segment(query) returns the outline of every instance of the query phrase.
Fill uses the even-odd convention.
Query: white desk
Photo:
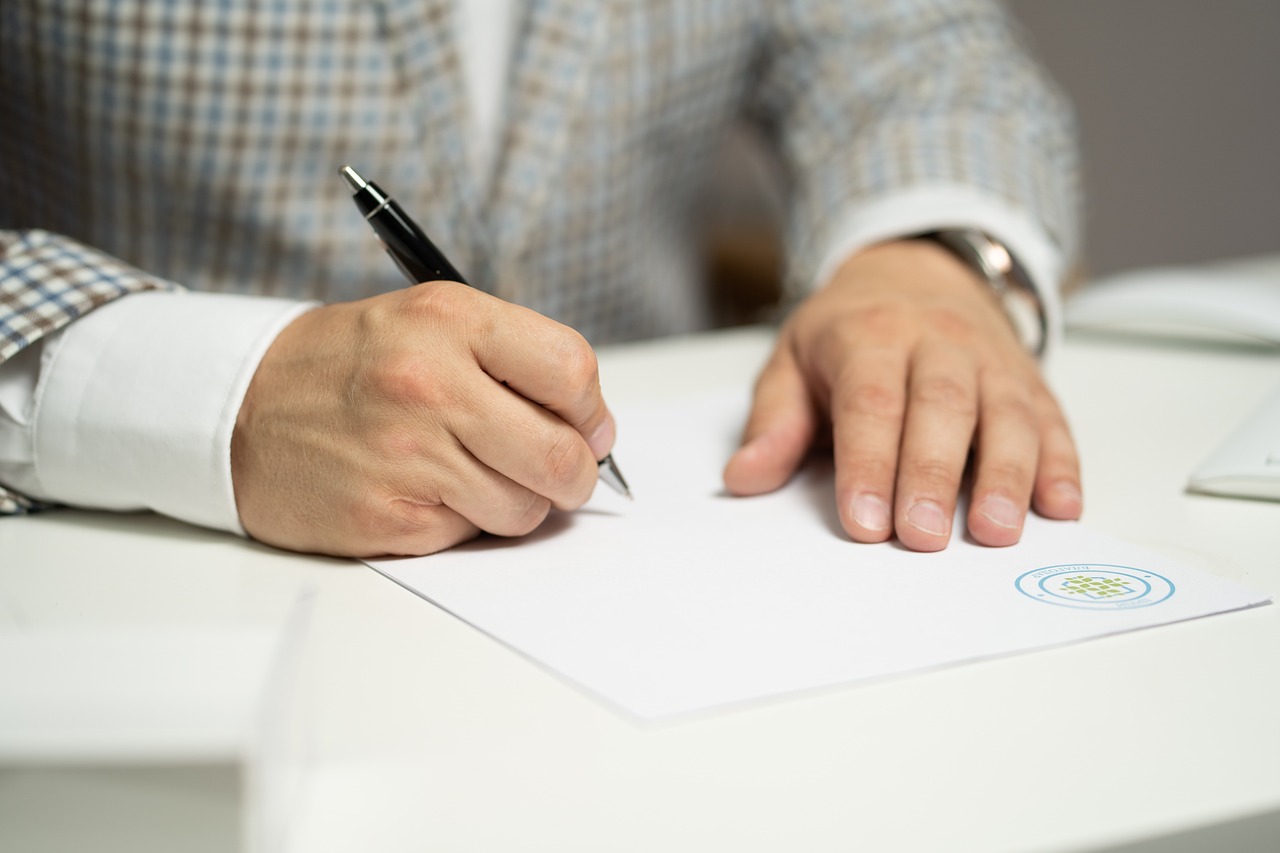
[[[1280,809],[1280,607],[1273,606],[862,687],[837,689],[655,729],[639,728],[528,661],[358,564],[284,554],[152,517],[116,517],[69,512],[0,522],[0,584],[36,618],[92,622],[199,614],[205,597],[216,597],[224,611],[251,613],[277,606],[284,589],[307,581],[317,591],[306,651],[312,758],[290,851],[523,850],[1089,850]],[[1280,353],[1260,346],[1138,343],[1098,337],[1070,337],[1053,370],[1085,459],[1086,522],[1268,592],[1280,594],[1280,504],[1185,495],[1185,475],[1280,378]],[[750,380],[768,348],[768,333],[750,330],[606,350],[600,354],[606,394],[617,402]]]

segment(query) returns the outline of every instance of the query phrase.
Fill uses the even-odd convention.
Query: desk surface
[[[211,608],[251,616],[277,609],[290,590],[306,583],[316,591],[305,657],[312,758],[290,849],[299,851],[400,850],[1070,850],[1114,844],[1280,808],[1280,607],[1272,606],[865,686],[831,690],[657,728],[640,728],[506,648],[356,563],[290,555],[157,518],[68,512],[0,522],[0,586],[34,618],[73,625],[199,618]],[[1176,343],[1070,336],[1051,371],[1085,458],[1086,523],[1269,593],[1280,593],[1280,504],[1186,495],[1185,476],[1280,379],[1280,352],[1244,344]],[[605,349],[600,366],[609,399],[635,401],[751,380],[770,343],[761,329]]]

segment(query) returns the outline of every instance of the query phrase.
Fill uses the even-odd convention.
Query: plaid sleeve
[[[41,230],[9,231],[0,230],[0,365],[21,350],[99,306],[128,293],[157,289],[177,289],[174,284],[142,272],[116,259],[67,238]],[[50,508],[51,504],[36,501],[0,485],[0,515],[24,514]]]
[[[40,230],[0,231],[0,365],[24,348],[99,306],[128,293],[157,289],[177,289],[172,283],[142,272],[119,260],[67,238]]]
[[[832,243],[831,230],[852,211],[912,189],[962,187],[1028,214],[1069,260],[1077,250],[1078,166],[1074,122],[1068,103],[1029,57],[999,4],[987,0],[895,0],[879,3],[847,3],[834,0],[795,0],[770,6],[774,17],[754,106],[775,136],[792,180],[788,285],[798,295],[810,287],[825,247]]]

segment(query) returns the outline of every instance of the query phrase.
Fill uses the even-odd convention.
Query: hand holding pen
[[[398,203],[374,183],[365,181],[350,165],[343,165],[340,173],[354,193],[353,200],[382,242],[387,252],[411,283],[445,280],[468,283],[413,220],[399,207]],[[620,494],[632,498],[627,485],[611,455],[605,455],[598,463],[600,479]]]
[[[601,394],[594,352],[580,334],[543,316],[466,286],[442,257],[429,258],[419,249],[430,245],[424,236],[414,253],[398,254],[396,241],[382,237],[404,268],[427,282],[355,302],[329,304],[300,314],[279,333],[254,372],[232,434],[232,479],[240,520],[249,534],[266,543],[293,550],[353,556],[430,554],[474,537],[481,530],[505,536],[524,535],[540,525],[552,507],[574,510],[591,496],[598,478],[616,471],[608,462],[616,431]],[[422,233],[377,188],[367,184],[356,192],[378,193],[370,222],[395,214],[415,238]]]

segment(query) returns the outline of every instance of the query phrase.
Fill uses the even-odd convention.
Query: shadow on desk
[[[1101,849],[1096,853],[1203,853],[1210,850],[1220,853],[1274,853],[1280,846],[1280,810],[1237,819],[1139,842]]]
[[[139,767],[78,765],[0,767],[0,848],[15,851],[59,851],[83,849],[90,826],[97,833],[98,850],[181,850],[185,853],[223,853],[240,849],[242,782],[237,766],[231,765],[180,765]]]
[[[123,534],[132,537],[143,536],[159,542],[203,545],[240,543],[267,550],[274,550],[255,542],[227,533],[193,525],[148,511],[126,512],[95,511],[68,507],[47,510],[21,517],[25,523],[60,528],[69,535],[88,534],[100,541],[102,536]],[[4,522],[0,521],[0,535],[4,534]]]
[[[168,555],[177,558],[189,553],[188,545],[220,546],[232,554],[266,554],[289,558],[305,557],[310,562],[342,567],[358,565],[349,559],[310,554],[301,555],[230,533],[197,526],[151,512],[116,512],[87,510],[65,507],[19,517],[23,522],[58,531],[57,537],[52,539],[45,532],[39,535],[42,544],[65,556],[78,550],[87,555],[97,555],[101,563],[109,556],[127,562],[131,553],[137,549],[138,537],[143,537],[159,550],[149,555],[151,563],[160,565]],[[6,522],[0,519],[0,546],[5,542]],[[177,559],[176,564],[180,565],[185,561]]]

